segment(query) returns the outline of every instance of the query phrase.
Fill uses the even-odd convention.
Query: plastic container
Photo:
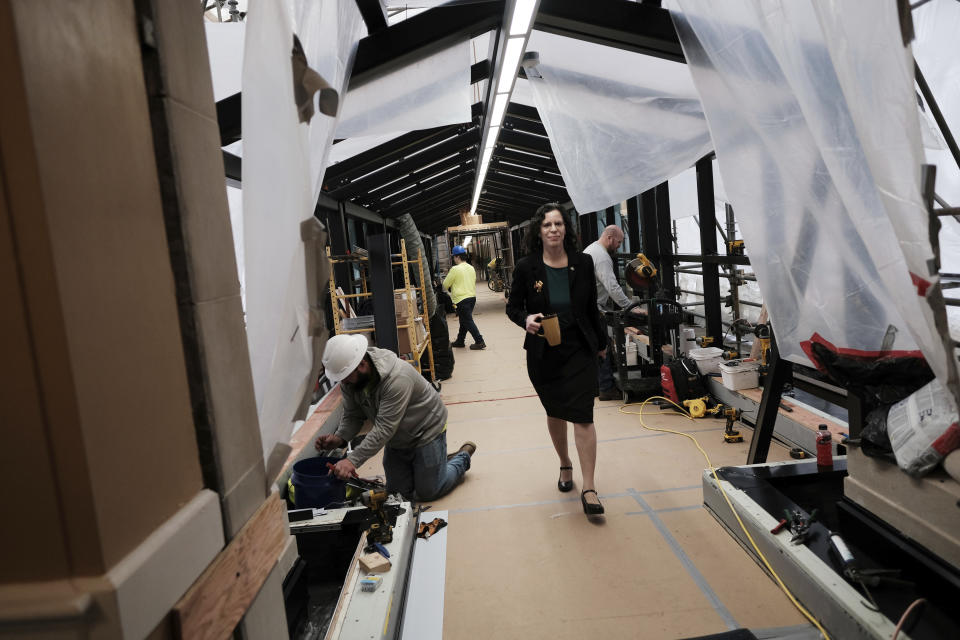
[[[638,344],[632,340],[628,340],[625,345],[625,358],[627,366],[636,366],[638,363]]]
[[[294,488],[294,503],[297,508],[322,508],[331,504],[345,501],[346,493],[346,484],[332,475],[328,475],[327,463],[337,463],[340,458],[318,456],[301,460],[294,464],[291,478]]]
[[[817,431],[816,440],[817,465],[819,470],[825,470],[832,469],[833,464],[832,453],[832,436],[826,424],[820,424]]]
[[[698,370],[700,375],[704,375],[720,373],[719,365],[722,359],[723,350],[716,347],[701,348],[691,349],[688,353],[689,357],[696,361]]]
[[[754,360],[740,360],[737,359],[719,363],[719,367],[724,387],[730,390],[751,389],[759,386],[759,363]]]

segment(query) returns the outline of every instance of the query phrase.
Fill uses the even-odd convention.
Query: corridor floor
[[[579,501],[579,468],[571,434],[575,490],[567,495],[557,491],[558,462],[546,429],[545,416],[526,374],[522,330],[506,318],[503,298],[479,282],[475,319],[487,345],[486,351],[457,350],[454,376],[442,384],[442,395],[449,409],[448,446],[452,452],[466,439],[479,444],[464,483],[432,507],[449,511],[443,638],[477,640],[527,638],[685,638],[738,628],[767,629],[805,625],[804,620],[771,580],[702,505],[701,474],[707,463],[688,438],[644,430],[638,416],[620,413],[620,402],[596,402],[595,415],[598,437],[597,483],[607,514],[599,524],[586,520]],[[678,415],[658,415],[656,407],[645,408],[645,423],[694,434],[716,465],[743,464],[750,443],[726,444],[722,441],[723,420],[690,420]],[[770,460],[788,459],[787,450],[774,443]],[[360,472],[377,472],[379,456]],[[451,336],[456,334],[458,320],[448,315]]]

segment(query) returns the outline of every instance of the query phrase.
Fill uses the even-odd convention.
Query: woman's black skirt
[[[545,344],[542,357],[538,359],[527,353],[527,368],[529,377],[548,416],[575,423],[592,423],[594,401],[598,388],[598,355],[591,351],[576,326],[562,328],[561,344],[555,347]]]

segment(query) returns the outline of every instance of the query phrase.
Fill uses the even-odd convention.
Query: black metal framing
[[[614,0],[593,0],[586,2],[579,0],[541,0],[534,28],[539,30],[679,62],[685,61],[676,30],[668,11],[652,5]]]
[[[696,163],[696,171],[701,252],[705,256],[717,256],[716,221],[712,159],[708,157]],[[706,335],[712,337],[719,343],[723,335],[719,275],[719,267],[717,263],[704,262],[702,271],[704,302],[704,313],[706,317]]]
[[[370,286],[372,291],[389,291],[391,295],[372,295],[376,329],[376,343],[378,347],[391,350],[397,353],[399,348],[396,324],[395,309],[393,292],[394,288],[393,280],[392,253],[391,234],[376,234],[369,237],[368,242]]]
[[[432,8],[360,40],[358,46],[350,81],[351,89],[387,73],[438,52],[454,44],[498,28],[502,20],[504,9],[504,0],[492,0],[484,2]]]

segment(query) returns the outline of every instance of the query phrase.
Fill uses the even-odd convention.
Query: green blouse
[[[545,265],[546,271],[546,277],[550,303],[554,311],[558,314],[562,325],[568,325],[572,317],[569,280],[568,267],[556,268]]]

